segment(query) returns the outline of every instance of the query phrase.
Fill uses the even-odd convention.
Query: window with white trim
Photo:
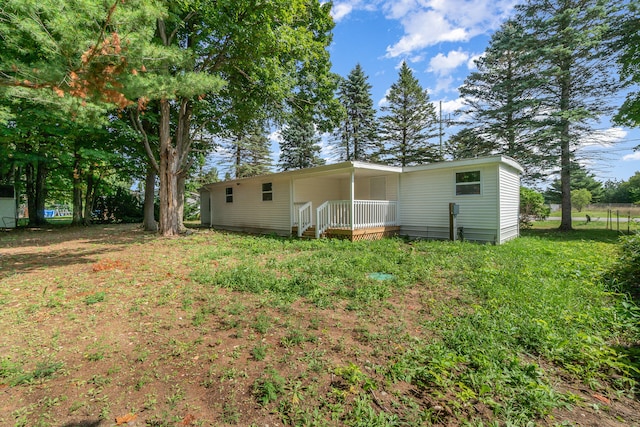
[[[273,200],[273,196],[272,183],[270,182],[268,183],[263,183],[262,186],[262,200],[265,201],[271,201]]]
[[[226,187],[225,189],[225,193],[226,203],[232,203],[233,201],[233,187]]]
[[[471,171],[467,172],[456,172],[456,196],[465,195],[481,195],[481,186],[480,171]]]

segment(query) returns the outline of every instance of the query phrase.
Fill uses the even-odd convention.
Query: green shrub
[[[542,194],[535,191],[535,190],[522,187],[520,189],[520,212],[519,219],[521,228],[531,228],[533,220],[544,220],[550,215],[550,208],[544,204],[544,198]]]
[[[620,237],[619,258],[615,265],[611,275],[613,290],[619,292],[628,293],[636,302],[640,301],[640,234],[637,233],[632,235]]]

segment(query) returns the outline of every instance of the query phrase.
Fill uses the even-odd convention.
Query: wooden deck
[[[343,228],[331,228],[326,230],[320,237],[347,239],[351,241],[368,240],[378,240],[387,237],[391,237],[397,235],[400,230],[400,226],[384,226],[380,227],[363,228],[354,230]],[[315,228],[313,227],[305,231],[302,237],[310,239],[315,237]],[[292,235],[297,236],[297,228],[295,225],[292,229]]]

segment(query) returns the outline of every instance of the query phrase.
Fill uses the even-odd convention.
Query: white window
[[[467,172],[460,172],[456,173],[456,196],[465,195],[477,195],[481,194],[481,188],[480,171],[471,171]]]
[[[226,187],[225,191],[226,203],[232,203],[233,201],[233,187]]]

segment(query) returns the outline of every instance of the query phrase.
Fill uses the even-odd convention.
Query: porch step
[[[301,238],[304,239],[315,239],[315,227],[310,227],[302,234]],[[298,231],[297,227],[294,226],[292,229],[292,234],[297,237],[297,231]]]

